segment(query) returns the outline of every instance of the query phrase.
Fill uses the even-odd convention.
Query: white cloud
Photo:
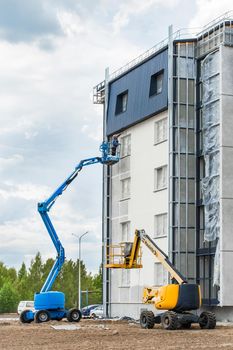
[[[197,11],[193,17],[190,22],[190,27],[192,28],[205,26],[207,24],[211,21],[218,17],[222,15],[226,12],[232,10],[233,7],[232,0],[223,0],[219,1],[213,0],[196,0]]]
[[[13,167],[17,167],[18,164],[23,162],[24,161],[24,157],[22,155],[18,154],[13,154],[12,156],[8,157],[0,157],[0,168],[1,172],[3,169],[4,171]]]
[[[131,15],[132,16],[145,15],[147,11],[151,10],[152,7],[161,7],[172,8],[180,1],[176,0],[168,0],[165,2],[162,0],[148,0],[144,1],[138,0],[128,0],[127,2],[125,1],[120,4],[118,12],[115,15],[113,19],[113,28],[115,33],[117,33],[123,28],[129,24]]]
[[[56,258],[56,251],[39,215],[36,211],[30,212],[30,217],[24,218],[17,220],[7,221],[0,225],[1,239],[0,256],[5,258],[6,263],[13,260],[14,264],[18,269],[23,260],[28,266],[31,260],[39,250],[44,261],[49,257]],[[55,215],[51,212],[50,217],[65,250],[67,259],[77,259],[78,255],[78,243],[76,238],[71,234],[74,233],[78,235],[86,231],[89,232],[82,244],[82,258],[85,260],[88,270],[94,273],[98,271],[99,265],[101,261],[101,234],[100,236],[101,224],[99,218],[94,218],[88,222],[83,219],[78,218],[77,214],[71,205],[62,204],[54,210]]]
[[[103,135],[103,132],[102,125],[100,124],[93,128],[93,125],[90,125],[84,124],[82,128],[81,127],[81,132],[85,134],[91,139],[100,143],[101,143]]]
[[[61,29],[56,17],[56,6],[51,5],[51,0],[30,1],[24,0],[19,1],[15,0],[8,1],[6,2],[1,0],[0,3],[1,8],[0,17],[0,36],[4,39],[15,43],[25,41],[32,41],[36,38],[48,35],[62,35]]]
[[[36,131],[25,131],[24,134],[26,139],[28,140],[32,139],[38,135],[38,132]]]
[[[35,120],[33,121],[28,115],[27,119],[26,116],[22,116],[15,122],[13,124],[11,118],[10,118],[4,122],[5,126],[0,129],[0,135],[4,136],[9,135],[13,136],[14,135],[19,134],[17,135],[22,135],[26,140],[30,140],[34,138],[38,135],[38,131],[36,130],[38,122]]]
[[[75,36],[75,35],[84,33],[86,28],[83,22],[78,14],[66,11],[59,11],[58,14],[58,19],[60,23],[62,29],[65,34],[69,36]]]
[[[39,201],[49,195],[51,191],[47,186],[38,185],[30,183],[20,184],[14,184],[10,182],[6,181],[5,181],[3,185],[0,189],[0,196],[2,199],[7,200],[16,198],[23,199],[27,201],[33,200],[38,201]]]

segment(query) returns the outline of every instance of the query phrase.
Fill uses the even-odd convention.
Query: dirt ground
[[[19,350],[28,349],[32,350],[36,349],[41,350],[61,350],[75,349],[86,350],[98,349],[105,350],[118,349],[122,350],[165,349],[225,349],[233,349],[233,326],[219,326],[214,330],[202,330],[194,324],[190,330],[164,331],[161,327],[156,325],[154,329],[150,330],[141,329],[139,324],[122,321],[81,320],[78,324],[71,324],[65,321],[52,321],[42,324],[20,324],[18,321],[7,318],[0,318],[0,350]],[[77,326],[79,329],[71,330],[55,330],[51,326],[69,326],[67,325]]]

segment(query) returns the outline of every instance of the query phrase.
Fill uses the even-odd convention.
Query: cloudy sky
[[[46,198],[72,171],[80,159],[98,155],[98,148],[102,138],[102,108],[92,104],[92,87],[104,79],[104,69],[108,66],[112,72],[166,37],[168,24],[174,24],[174,30],[191,27],[200,27],[216,17],[231,9],[232,0],[165,0],[30,0],[0,0],[0,146],[0,260],[8,266],[14,266],[18,268],[24,260],[28,265],[38,250],[44,259],[55,256],[55,251],[37,212],[37,202]],[[96,272],[101,261],[101,165],[97,165],[84,169],[76,180],[56,203],[51,212],[51,217],[66,250],[67,258],[77,258],[77,241],[72,235],[90,231],[83,242],[83,258],[89,271]]]

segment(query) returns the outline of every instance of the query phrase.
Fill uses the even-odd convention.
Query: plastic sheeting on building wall
[[[220,198],[219,190],[220,178],[220,158],[219,139],[220,135],[219,116],[219,52],[217,51],[206,56],[202,63],[202,77],[203,87],[202,112],[203,134],[203,152],[205,163],[205,176],[202,180],[202,186],[203,202],[205,209],[205,227],[204,240],[209,242],[216,241],[217,245],[216,249],[214,265],[214,285],[219,285],[220,272],[219,263],[220,265],[219,250],[220,215],[220,206],[219,202]]]

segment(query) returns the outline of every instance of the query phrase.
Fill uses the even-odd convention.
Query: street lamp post
[[[79,266],[78,283],[78,309],[81,309],[81,239],[89,232],[87,231],[82,234],[80,235],[79,236],[73,233],[71,234],[74,236],[77,238],[78,238],[79,246],[79,253],[78,257],[79,261]]]

